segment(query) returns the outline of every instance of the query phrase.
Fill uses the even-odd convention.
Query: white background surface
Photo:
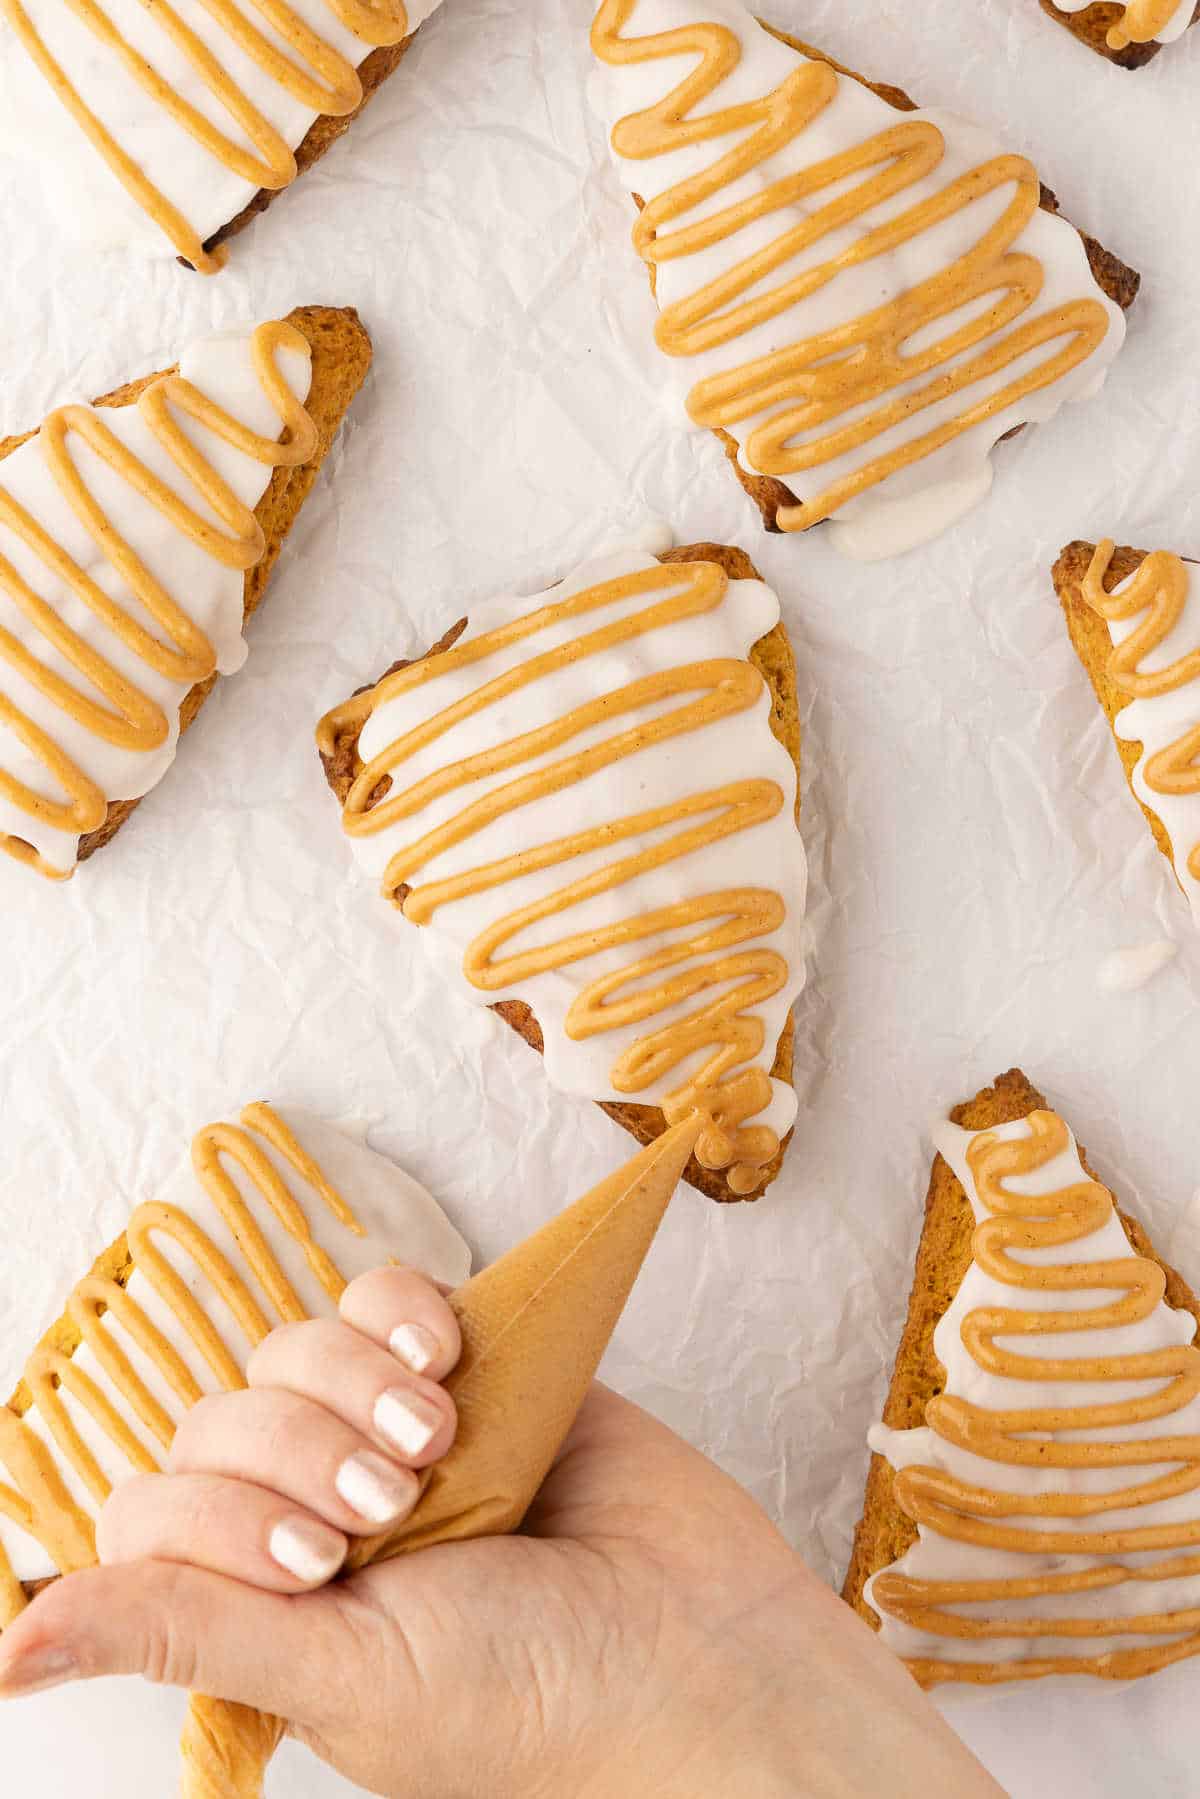
[[[796,1014],[801,1121],[784,1175],[758,1207],[721,1209],[681,1193],[611,1355],[608,1375],[742,1477],[821,1572],[840,1580],[861,1498],[867,1425],[877,1415],[901,1322],[928,1167],[925,1118],[1018,1061],[1068,1115],[1099,1166],[1194,1282],[1200,1278],[1199,950],[1184,904],[1125,786],[1111,740],[1064,632],[1047,571],[1064,540],[1101,534],[1200,554],[1196,276],[1200,262],[1200,33],[1133,76],[1088,55],[1028,0],[771,0],[770,17],[932,104],[968,112],[1032,155],[1070,213],[1145,272],[1129,342],[1102,397],[1000,451],[992,500],[943,540],[890,566],[855,568],[812,539],[766,539],[713,441],[690,433],[659,399],[649,296],[628,241],[628,218],[584,98],[589,0],[446,0],[396,75],[338,148],[234,245],[230,270],[208,283],[175,266],[79,255],[48,233],[36,179],[0,161],[1,432],[35,425],[50,404],[164,365],[192,334],[308,300],[357,304],[376,341],[376,368],[282,558],[243,675],[219,688],[167,779],[116,841],[63,890],[0,866],[0,1076],[2,1091],[0,1366],[8,1383],[74,1277],[181,1158],[194,1127],[254,1096],[286,1097],[333,1116],[354,1113],[440,1197],[482,1256],[489,1258],[613,1166],[631,1145],[598,1111],[552,1094],[530,1052],[495,1021],[443,996],[416,939],[355,877],[310,741],[319,712],[399,655],[423,648],[479,596],[550,577],[651,510],[671,518],[680,538],[741,542],[779,590],[800,665],[815,967]],[[956,1721],[1011,1792],[1031,1798],[1196,1791],[1198,1663],[1130,1690],[1042,1688],[950,1696]],[[50,1696],[0,1719],[6,1794],[153,1799],[173,1790],[175,1700],[138,1686]],[[1107,952],[1168,934],[1181,940],[1179,959],[1146,991],[1114,998],[1094,983]],[[293,1750],[272,1791],[296,1799],[347,1791]]]

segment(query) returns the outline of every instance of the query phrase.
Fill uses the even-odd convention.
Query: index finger
[[[389,1351],[410,1371],[432,1381],[442,1381],[458,1362],[461,1352],[461,1337],[455,1313],[437,1287],[417,1271],[408,1267],[392,1266],[375,1269],[348,1284],[338,1308],[343,1321]]]

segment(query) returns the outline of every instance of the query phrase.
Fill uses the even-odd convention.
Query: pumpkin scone
[[[134,1474],[157,1472],[183,1414],[203,1396],[242,1388],[249,1353],[276,1324],[333,1315],[346,1282],[397,1256],[451,1285],[468,1273],[471,1252],[430,1195],[400,1169],[356,1140],[312,1115],[259,1102],[247,1107],[236,1121],[214,1122],[195,1135],[189,1165],[160,1193],[135,1208],[124,1234],[74,1288],[63,1313],[33,1352],[13,1397],[0,1411],[0,1628],[11,1622],[45,1580],[95,1563],[95,1518],[114,1485]]]
[[[555,1087],[596,1101],[644,1144],[695,1112],[706,1121],[686,1178],[717,1200],[758,1198],[777,1173],[795,1120],[790,1009],[804,982],[805,857],[797,823],[800,732],[795,666],[776,598],[741,550],[712,543],[669,549],[669,534],[653,533],[645,541],[592,559],[545,593],[478,606],[419,661],[400,664],[323,719],[317,740],[356,855],[383,895],[411,922],[430,928],[454,988],[495,1010],[539,1052]]]
[[[226,243],[341,136],[399,64],[416,30],[441,0],[327,0],[317,7],[278,0],[247,15],[234,4],[211,4],[195,9],[123,0],[0,0],[0,17],[16,40],[8,57],[0,53],[1,98],[12,145],[36,144],[59,221],[66,233],[159,255],[175,255],[207,275],[224,265]]]
[[[1188,0],[1083,0],[1040,0],[1041,8],[1086,45],[1125,69],[1143,68],[1165,45],[1179,40],[1190,26],[1200,21],[1200,5]]]
[[[887,557],[932,539],[982,500],[991,487],[994,444],[1097,390],[1122,343],[1139,276],[1064,218],[1030,162],[966,120],[942,111],[919,111],[901,89],[869,82],[803,42],[759,22],[735,0],[603,0],[592,27],[594,103],[608,131],[618,175],[640,209],[632,237],[649,270],[659,309],[655,335],[691,422],[714,430],[769,531],[800,532],[825,523],[837,548],[861,560]]]
[[[1065,1675],[1132,1680],[1200,1651],[1200,1301],[1094,1176],[1068,1127],[1019,1071],[1011,1071],[934,1127],[936,1149],[908,1314],[882,1423],[869,1434],[874,1453],[844,1597],[905,1661],[918,1682],[988,1684]]]
[[[189,728],[219,675],[234,673],[246,659],[243,625],[262,600],[274,563],[371,362],[371,343],[354,310],[310,306],[278,319],[225,331],[190,345],[176,367],[126,385],[94,403],[60,405],[37,432],[0,441],[0,848],[43,876],[61,880],[108,841],[170,768],[181,732]]]
[[[1110,540],[1097,545],[1078,540],[1063,550],[1054,568],[1054,582],[1072,640],[1110,725],[1132,790],[1141,805],[1159,847],[1170,863],[1200,925],[1200,567],[1173,553],[1118,547]]]
[[[457,1413],[457,1437],[444,1458],[427,1471],[415,1509],[398,1525],[351,1545],[346,1572],[426,1548],[518,1532],[580,1410],[679,1180],[699,1124],[695,1119],[682,1122],[447,1297],[460,1323],[462,1354],[443,1384]],[[288,1727],[284,1721],[239,1704],[193,1695],[182,1738],[183,1764],[178,1799],[263,1799],[265,1772]]]
[[[135,1208],[125,1232],[72,1290],[65,1311],[33,1351],[15,1395],[0,1411],[0,1631],[13,1622],[51,1579],[95,1565],[97,1516],[114,1487],[132,1476],[160,1472],[182,1417],[204,1397],[244,1388],[248,1357],[272,1328],[308,1318],[334,1317],[347,1282],[392,1260],[408,1263],[451,1289],[464,1349],[445,1385],[456,1401],[458,1428],[453,1453],[425,1475],[419,1505],[401,1527],[355,1539],[346,1569],[430,1545],[517,1529],[582,1403],[676,1185],[700,1124],[694,1118],[679,1125],[470,1281],[470,1248],[424,1188],[357,1139],[305,1112],[255,1102],[233,1120],[207,1125],[192,1141],[190,1163],[159,1195]],[[182,1793],[261,1796],[262,1774],[287,1726],[243,1707],[195,1695],[183,1735]]]

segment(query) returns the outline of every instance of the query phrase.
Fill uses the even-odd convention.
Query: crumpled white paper
[[[800,1126],[783,1176],[758,1207],[721,1209],[685,1190],[676,1201],[608,1362],[608,1379],[677,1427],[750,1487],[821,1574],[840,1581],[861,1499],[867,1425],[877,1416],[902,1321],[929,1162],[925,1118],[1018,1061],[1067,1114],[1103,1172],[1195,1283],[1200,1277],[1193,1194],[1200,1179],[1200,943],[1134,802],[1054,601],[1048,569],[1063,541],[1098,534],[1200,554],[1200,371],[1194,270],[1200,265],[1200,32],[1134,76],[1090,56],[1028,0],[762,0],[771,18],[930,103],[969,112],[1033,155],[1068,212],[1145,272],[1129,342],[1102,396],[1000,450],[992,499],[946,538],[893,564],[860,569],[812,539],[765,538],[713,439],[691,433],[660,399],[650,297],[628,241],[629,218],[586,103],[588,0],[446,0],[392,80],[335,150],[237,241],[220,278],[74,253],[47,231],[37,181],[17,162],[0,162],[4,360],[0,432],[33,426],[52,403],[166,364],[192,334],[308,300],[356,304],[375,338],[376,368],[281,560],[243,673],[217,690],[165,781],[119,838],[62,890],[0,865],[0,1076],[6,1151],[0,1163],[0,1368],[13,1374],[74,1278],[181,1158],[195,1126],[257,1095],[370,1120],[373,1139],[431,1187],[487,1259],[614,1166],[634,1145],[598,1111],[552,1093],[534,1056],[498,1022],[445,995],[416,938],[355,875],[311,742],[323,709],[502,587],[533,587],[652,511],[672,519],[680,538],[740,542],[778,589],[800,663],[815,965],[796,1014]],[[1129,1688],[1041,1686],[942,1699],[958,1727],[1019,1799],[1194,1792],[1200,1663]],[[173,1784],[177,1700],[132,1683],[57,1694],[4,1711],[0,1737],[8,1792],[159,1799]],[[1179,958],[1141,992],[1101,993],[1095,971],[1112,950],[1170,935]],[[276,1793],[320,1799],[349,1790],[293,1748],[276,1769]]]

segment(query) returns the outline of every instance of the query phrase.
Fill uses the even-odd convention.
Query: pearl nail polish
[[[437,1358],[441,1346],[432,1332],[422,1325],[406,1323],[397,1327],[390,1335],[389,1344],[392,1353],[415,1374],[424,1374]]]
[[[346,1551],[345,1541],[341,1534],[315,1521],[295,1517],[281,1521],[271,1531],[268,1547],[272,1559],[286,1572],[307,1585],[321,1584],[331,1579],[341,1567]]]
[[[369,1450],[354,1454],[342,1463],[335,1478],[336,1491],[341,1498],[359,1517],[372,1524],[385,1525],[393,1523],[410,1511],[415,1500],[417,1488],[412,1476]]]
[[[415,1457],[423,1453],[433,1439],[442,1422],[441,1413],[421,1395],[399,1389],[387,1389],[377,1400],[373,1415],[375,1427],[386,1441],[406,1456]]]

